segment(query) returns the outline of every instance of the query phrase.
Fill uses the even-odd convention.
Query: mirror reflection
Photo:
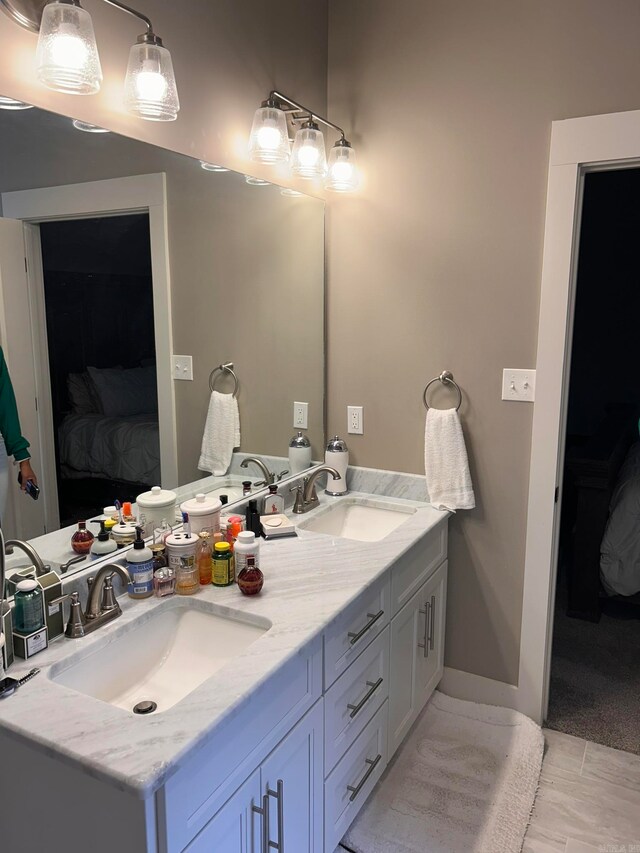
[[[277,477],[289,469],[289,442],[299,429],[310,444],[312,459],[322,458],[324,443],[324,203],[110,132],[80,132],[68,118],[35,109],[18,111],[0,111],[0,303],[2,307],[0,339],[40,495],[37,501],[24,496],[16,481],[19,470],[0,445],[0,466],[4,489],[3,527],[8,538],[30,539],[98,514],[117,499],[127,501],[157,485],[186,494],[226,490],[231,502],[240,495],[243,481],[264,482],[262,460]],[[239,462],[248,455],[259,459],[242,469]]]

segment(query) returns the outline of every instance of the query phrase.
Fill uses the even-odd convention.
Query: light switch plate
[[[308,429],[308,402],[294,402],[294,407],[293,424],[294,428],[303,429]]]
[[[193,380],[193,371],[192,356],[186,355],[172,355],[172,374],[174,379],[179,380]]]
[[[363,434],[363,406],[347,406],[348,414],[347,432],[350,434]]]
[[[531,369],[504,369],[502,383],[502,400],[514,401],[533,402],[535,399],[535,393],[536,371]]]

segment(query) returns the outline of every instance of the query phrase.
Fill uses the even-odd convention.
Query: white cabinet
[[[408,602],[391,621],[390,681],[389,698],[389,756],[393,755],[443,675],[444,631],[446,600],[447,564],[445,561],[430,578],[414,594]]]
[[[293,729],[215,815],[185,849],[189,853],[268,853],[271,849],[285,853],[323,853],[323,702],[319,701]]]

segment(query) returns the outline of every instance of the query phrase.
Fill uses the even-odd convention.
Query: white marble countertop
[[[9,673],[17,678],[36,665],[42,673],[0,703],[0,727],[51,756],[64,761],[141,798],[149,796],[205,742],[215,736],[217,726],[284,664],[303,649],[353,600],[426,533],[448,516],[427,504],[376,495],[363,495],[376,505],[403,504],[417,511],[383,540],[363,543],[301,529],[299,537],[261,543],[261,567],[266,578],[263,592],[255,598],[244,597],[235,585],[226,589],[207,587],[188,600],[204,607],[213,605],[223,614],[227,608],[266,618],[273,626],[241,654],[170,709],[143,718],[52,681],[49,674],[63,668],[66,657],[89,656],[154,609],[165,605],[172,600],[153,598],[136,601],[121,597],[123,616],[79,641],[59,638],[47,650],[28,661],[17,661]],[[313,513],[321,512],[327,501],[338,502],[346,499],[321,497],[321,507],[299,518],[309,519]],[[350,492],[346,500],[358,493]]]

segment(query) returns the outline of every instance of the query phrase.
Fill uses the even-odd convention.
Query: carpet
[[[436,691],[407,739],[398,751],[342,842],[345,848],[361,853],[520,853],[538,785],[544,748],[544,739],[540,728],[528,718],[514,711],[454,699]]]

